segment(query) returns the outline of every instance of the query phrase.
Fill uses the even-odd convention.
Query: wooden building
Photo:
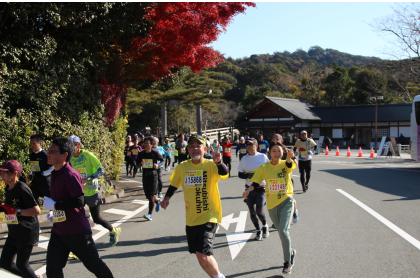
[[[245,118],[237,124],[240,130],[253,135],[263,133],[268,136],[274,133],[281,133],[287,142],[293,142],[293,136],[298,134],[302,130],[308,130],[314,139],[318,139],[320,135],[330,137],[336,144],[343,145],[361,146],[369,147],[374,140],[375,132],[375,125],[377,125],[377,137],[387,136],[399,138],[402,141],[409,141],[410,133],[410,122],[411,104],[394,104],[364,105],[357,105],[330,107],[317,107],[307,104],[296,99],[281,98],[275,97],[266,97],[246,114]],[[377,112],[377,122],[375,116]]]

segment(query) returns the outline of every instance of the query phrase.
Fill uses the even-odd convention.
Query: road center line
[[[351,195],[341,189],[336,189],[337,191],[349,199],[364,210],[370,214],[389,228],[399,235],[404,239],[410,243],[419,250],[420,250],[420,241],[419,241],[400,228],[384,217],[363,203]]]
[[[127,215],[122,218],[116,222],[112,224],[113,227],[117,227],[128,220],[135,216],[147,208],[148,208],[148,202],[144,201],[142,206],[137,209],[129,212],[131,213]],[[103,230],[99,232],[92,236],[93,240],[95,241],[102,237],[110,232],[106,229],[103,229]],[[35,271],[36,275],[44,275],[46,272],[46,264]],[[139,203],[139,199],[138,202],[136,203]]]

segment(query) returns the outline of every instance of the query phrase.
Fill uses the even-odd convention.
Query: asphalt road
[[[290,277],[420,277],[420,271],[420,202],[420,164],[398,158],[373,160],[353,158],[316,156],[313,161],[313,171],[308,193],[301,193],[297,169],[295,173],[295,195],[300,215],[300,221],[291,227],[292,244],[297,251],[296,264]],[[113,203],[103,205],[103,216],[110,221],[121,224],[123,230],[120,242],[116,247],[108,247],[108,233],[99,226],[94,228],[94,236],[101,256],[111,269],[116,277],[148,277],[153,278],[206,277],[194,257],[188,253],[185,235],[185,225],[183,195],[179,192],[172,198],[169,208],[153,215],[153,221],[147,223],[143,217],[146,210],[144,194],[132,191],[140,189],[139,178],[133,179],[123,176],[129,195]],[[281,277],[283,260],[281,244],[276,231],[272,229],[269,237],[262,241],[253,241],[254,233],[247,209],[241,198],[243,181],[235,176],[220,183],[224,218],[216,237],[215,254],[222,272],[228,277]],[[35,248],[30,264],[40,273],[45,270],[46,245],[48,241],[49,227],[44,227],[42,235],[45,241]],[[65,268],[65,277],[94,277],[79,261],[70,261]],[[234,161],[232,174],[236,174],[237,161]],[[2,235],[1,245],[5,241]]]

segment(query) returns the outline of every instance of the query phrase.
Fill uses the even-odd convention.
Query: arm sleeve
[[[56,201],[55,208],[55,209],[62,210],[74,208],[83,207],[84,205],[84,197],[83,195],[81,196],[60,201]]]
[[[177,188],[171,185],[170,185],[165,195],[165,197],[171,198],[177,189]]]

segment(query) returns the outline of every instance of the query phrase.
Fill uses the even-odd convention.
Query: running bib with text
[[[41,171],[39,163],[39,161],[30,161],[31,171],[33,172],[37,172]]]
[[[80,173],[80,174],[82,178],[82,179],[86,179],[87,178],[87,174],[86,169],[82,167],[79,167],[75,169]]]
[[[58,223],[66,221],[66,216],[64,211],[62,210],[53,210],[53,223]]]
[[[270,192],[286,192],[286,185],[284,179],[270,179],[266,182],[268,183],[268,187]]]
[[[6,221],[6,223],[9,224],[18,224],[18,220],[16,215],[14,214],[7,214],[5,215]]]
[[[137,156],[139,152],[137,149],[135,149],[131,151],[132,155]]]
[[[190,171],[186,171],[185,173],[185,177],[184,184],[186,186],[191,186],[202,185],[203,183],[203,170],[194,170]]]
[[[143,168],[149,169],[153,169],[154,165],[153,167],[153,160],[151,159],[143,159],[143,165],[142,163]]]
[[[230,153],[231,152],[231,148],[230,147],[226,147],[224,150],[225,153]]]
[[[240,151],[240,154],[245,154],[247,152],[246,149],[240,149],[239,153]]]
[[[260,150],[265,150],[266,149],[266,145],[264,144],[260,144],[259,147]]]

